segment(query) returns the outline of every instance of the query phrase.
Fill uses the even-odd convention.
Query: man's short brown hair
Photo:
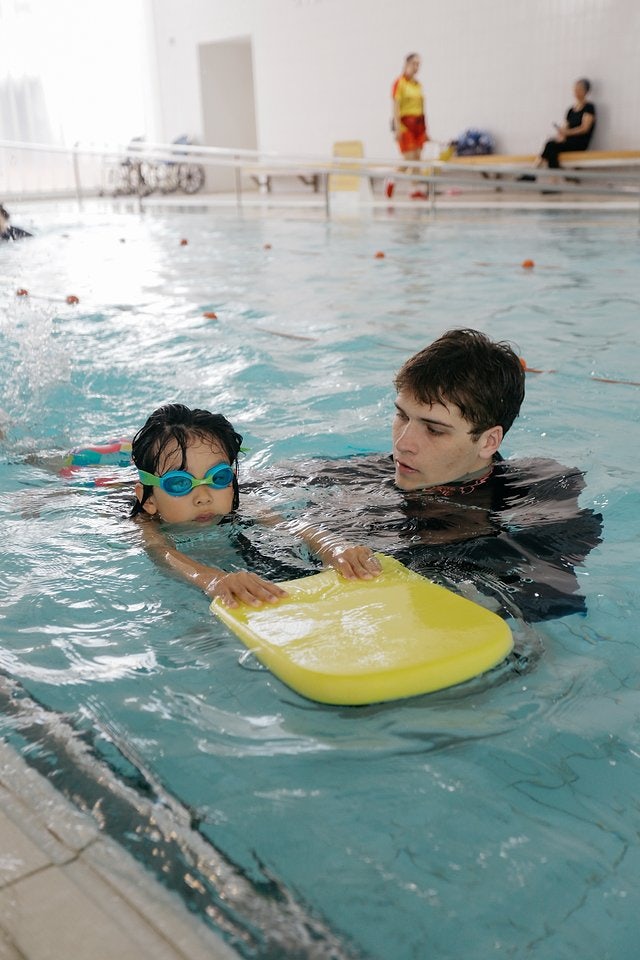
[[[471,426],[471,433],[477,435],[494,426],[500,425],[506,434],[519,412],[525,394],[525,375],[522,362],[507,342],[495,342],[479,331],[471,329],[452,329],[407,360],[393,381],[397,391],[406,391],[423,404],[441,403],[445,406],[454,403]]]

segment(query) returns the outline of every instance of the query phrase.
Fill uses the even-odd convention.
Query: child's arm
[[[380,563],[371,550],[366,546],[347,543],[334,535],[300,520],[283,523],[284,528],[302,539],[324,564],[333,567],[346,579],[372,579],[381,573]]]
[[[166,539],[155,523],[141,519],[139,523],[146,549],[157,559],[164,563],[180,576],[197,586],[212,598],[219,598],[226,606],[235,607],[242,601],[253,606],[258,606],[263,603],[273,603],[285,596],[287,592],[277,585],[247,571],[227,572],[219,568],[200,564],[169,545]]]

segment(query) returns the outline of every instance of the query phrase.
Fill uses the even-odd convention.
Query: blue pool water
[[[638,387],[593,379],[637,381],[640,244],[636,218],[630,215],[537,213],[445,216],[334,222],[239,217],[209,212],[138,216],[99,210],[82,216],[56,209],[41,215],[36,239],[0,249],[0,405],[6,436],[1,445],[2,620],[0,662],[4,734],[66,793],[104,818],[104,825],[248,958],[364,957],[374,960],[459,960],[460,956],[598,960],[634,957],[639,932],[640,738],[638,680]],[[155,406],[168,399],[221,410],[235,423],[250,449],[241,469],[249,475],[310,458],[388,451],[395,371],[406,357],[451,326],[472,326],[514,342],[531,367],[554,372],[528,375],[526,405],[502,447],[508,457],[546,456],[587,471],[581,504],[603,513],[605,538],[577,571],[589,612],[535,625],[544,654],[523,676],[498,670],[487,678],[440,694],[358,709],[324,707],[305,701],[244,657],[239,643],[209,612],[207,599],[154,565],[142,549],[122,495],[66,486],[46,465],[72,445],[133,433]],[[223,527],[183,547],[242,564],[236,543]],[[101,768],[122,786],[110,806]]]

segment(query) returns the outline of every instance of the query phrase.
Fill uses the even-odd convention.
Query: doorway
[[[252,47],[251,39],[242,37],[229,40],[199,44],[199,60],[204,142],[208,146],[231,148],[257,149]],[[206,174],[206,189],[212,192],[233,191],[235,184],[234,169],[208,166]]]

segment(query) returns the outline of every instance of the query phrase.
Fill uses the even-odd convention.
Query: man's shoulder
[[[583,471],[575,467],[567,467],[552,459],[533,458],[503,461],[496,471],[496,484],[492,497],[492,511],[496,520],[513,531],[518,530],[523,534],[548,538],[550,529],[555,528],[552,545],[557,550],[563,542],[567,551],[578,556],[584,554],[574,544],[579,544],[589,548],[600,542],[603,520],[602,515],[593,509],[593,504],[580,504],[580,496],[586,485]]]
[[[302,484],[307,487],[342,485],[358,485],[394,479],[394,466],[392,456],[384,453],[355,453],[337,458],[316,457],[296,459],[266,468],[262,467],[258,476],[250,475],[246,478],[250,484],[277,481],[288,487]]]
[[[501,459],[496,463],[494,474],[496,480],[503,483],[507,491],[526,487],[537,498],[551,495],[563,499],[575,496],[585,488],[584,472],[578,467],[564,465],[552,458],[515,458],[513,459]]]

